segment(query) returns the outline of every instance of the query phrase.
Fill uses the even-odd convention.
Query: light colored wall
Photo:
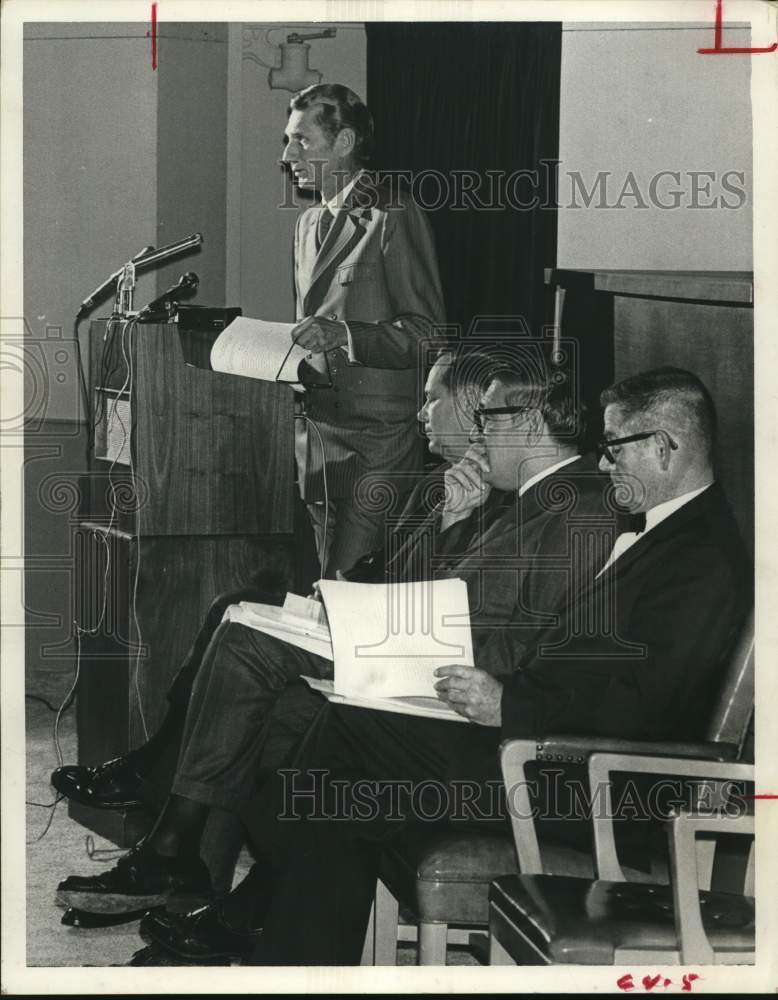
[[[24,314],[34,339],[46,340],[46,327],[61,327],[67,339],[80,302],[107,276],[142,247],[156,242],[156,179],[157,77],[151,70],[144,24],[53,24],[28,24],[25,29],[24,60]],[[66,349],[67,361],[55,365],[46,352],[51,375],[46,416],[55,419],[75,419],[78,415],[78,385],[74,351]],[[153,296],[156,285],[152,276],[140,276],[137,299],[144,301]],[[93,317],[106,315],[105,307],[94,310]]]
[[[225,304],[227,62],[227,25],[214,23],[161,25],[158,46],[158,59],[157,222],[156,245],[161,246],[177,241],[199,231],[203,236],[203,245],[190,255],[173,259],[156,271],[158,292],[174,285],[185,270],[196,272],[201,282],[192,303],[214,306]]]
[[[228,249],[228,286],[245,315],[280,320],[294,319],[292,247],[294,225],[299,211],[309,203],[301,199],[294,204],[288,180],[278,165],[290,92],[270,89],[267,81],[268,69],[247,58],[236,60],[236,47],[241,44],[240,33],[231,33],[231,69],[239,75],[241,112],[231,131],[230,141],[238,139],[242,154],[230,173],[239,170],[239,193],[234,193],[235,176],[231,177],[233,193],[240,205],[239,219],[231,231]],[[336,38],[311,42],[310,66],[323,72],[323,82],[346,84],[366,100],[366,36],[362,25],[351,27],[338,24]],[[272,42],[276,43],[293,31],[321,30],[329,25],[306,26],[292,24],[284,26],[273,25]],[[273,49],[263,45],[253,50],[268,63],[273,60]],[[271,25],[251,25],[255,28],[267,28]]]
[[[563,268],[719,270],[751,270],[752,262],[750,57],[701,56],[695,50],[712,44],[712,27],[567,24],[563,27],[560,130],[560,197],[558,265]],[[568,208],[572,184],[566,180],[566,171],[579,171],[590,190],[599,171],[611,171],[608,203],[616,203],[629,171],[633,172],[642,193],[647,191],[651,177],[661,170],[681,171],[686,207],[668,210],[655,207],[634,208],[635,200],[624,199],[625,208]],[[744,171],[746,181],[732,180],[750,193],[740,209],[692,208],[690,171]],[[748,28],[726,28],[726,45],[749,46]],[[722,194],[733,204],[740,198],[725,192],[715,180],[707,196],[703,191],[697,199],[701,205]],[[668,178],[658,187],[659,196],[668,203],[674,181]]]
[[[162,24],[159,29],[157,70],[152,70],[148,25],[141,23],[30,24],[26,27],[24,57],[24,254],[25,316],[33,339],[41,341],[48,376],[46,417],[71,421],[79,416],[79,394],[75,353],[71,344],[58,344],[46,327],[62,327],[64,340],[72,336],[72,323],[80,302],[113,271],[145,245],[161,246],[200,231],[205,235],[202,251],[138,276],[135,303],[138,309],[187,270],[197,271],[201,283],[195,302],[216,306],[225,302],[227,57],[227,25],[218,24]],[[112,304],[110,298],[95,308],[82,325],[82,349],[89,319],[108,315]]]

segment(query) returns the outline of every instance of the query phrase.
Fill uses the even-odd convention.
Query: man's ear
[[[528,439],[530,444],[534,444],[542,439],[544,431],[544,422],[542,414],[539,410],[532,410],[527,421],[528,425]]]
[[[356,134],[354,130],[348,127],[344,127],[338,133],[335,140],[335,145],[340,156],[349,156],[353,154],[356,146]]]
[[[671,450],[668,439],[666,434],[660,431],[654,435],[654,445],[661,469],[665,472],[669,467],[671,456]]]

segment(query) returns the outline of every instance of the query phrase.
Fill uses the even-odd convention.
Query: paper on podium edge
[[[297,382],[299,362],[308,356],[308,351],[291,341],[291,331],[299,324],[277,321],[267,321],[240,315],[224,328],[212,346],[210,356],[211,366],[215,372],[242,376],[270,382],[293,384]]]

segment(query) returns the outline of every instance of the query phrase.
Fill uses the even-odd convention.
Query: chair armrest
[[[538,739],[536,745],[536,759],[546,761],[583,763],[590,754],[596,752],[604,752],[622,754],[648,754],[654,756],[668,756],[678,758],[696,758],[725,761],[736,760],[739,748],[734,744],[719,742],[672,742],[638,741],[608,737],[551,735]]]
[[[616,851],[610,776],[614,771],[621,772],[665,775],[675,778],[703,778],[734,783],[754,781],[754,768],[752,764],[728,761],[611,753],[593,753],[589,759],[589,789],[593,805],[592,812],[596,870],[599,878],[611,881],[627,881],[618,860]]]
[[[713,964],[714,958],[712,949],[705,932],[701,914],[695,841],[698,832],[711,832],[721,834],[740,834],[753,836],[755,827],[753,814],[735,817],[719,815],[705,815],[683,812],[666,823],[670,849],[671,879],[673,890],[675,925],[680,947],[682,964]],[[745,895],[753,895],[753,851],[752,847],[746,879]]]
[[[537,742],[533,740],[512,739],[503,742],[500,747],[500,762],[506,790],[506,803],[510,819],[521,874],[543,874],[540,850],[533,818],[526,773],[526,764],[536,759],[536,751]]]

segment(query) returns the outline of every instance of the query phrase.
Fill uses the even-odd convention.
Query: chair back
[[[713,742],[729,743],[737,746],[741,755],[752,718],[754,707],[754,612],[752,608],[743,626],[740,635],[732,652],[719,697],[706,731],[706,739]]]

